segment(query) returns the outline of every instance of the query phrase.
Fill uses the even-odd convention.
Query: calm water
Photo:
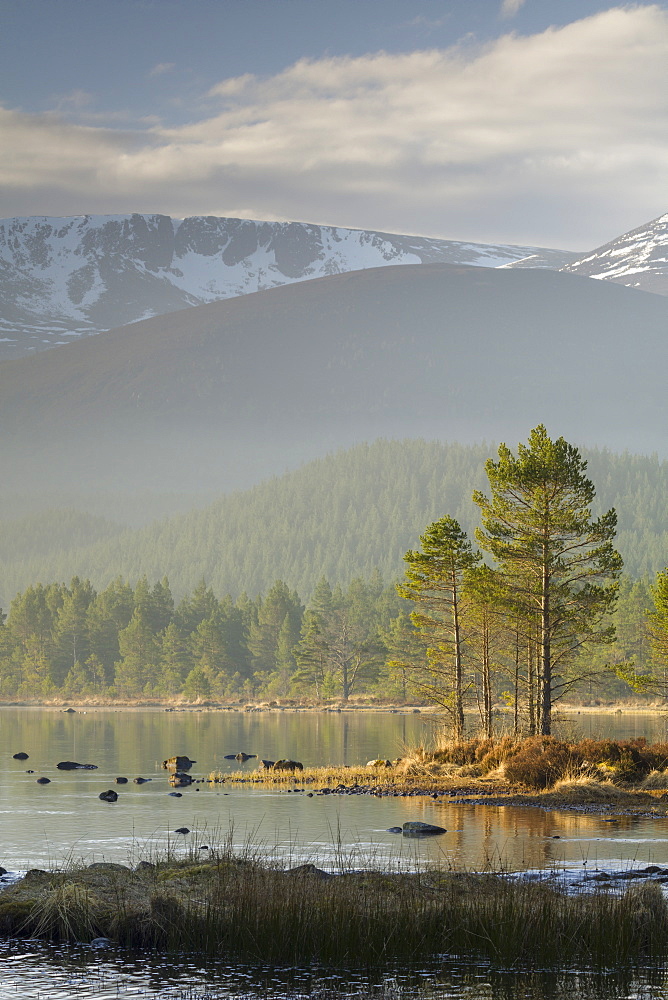
[[[238,847],[251,842],[300,861],[308,858],[333,869],[336,865],[438,858],[453,866],[470,868],[543,869],[563,865],[584,870],[621,863],[668,865],[668,821],[624,818],[610,822],[601,817],[524,808],[462,805],[426,797],[313,796],[277,788],[201,784],[182,789],[182,798],[172,798],[162,760],[179,752],[197,760],[190,774],[204,778],[211,770],[236,771],[241,766],[224,755],[242,750],[266,758],[292,757],[314,765],[329,763],[358,764],[376,757],[394,757],[403,746],[428,741],[435,720],[425,715],[378,714],[108,711],[67,714],[60,710],[0,709],[0,754],[5,763],[0,789],[0,865],[10,870],[44,867],[71,859],[127,861],[165,846],[212,845],[230,837]],[[587,733],[662,738],[665,721],[658,716],[574,717]],[[386,831],[414,818],[446,827],[447,835],[425,841],[407,841]],[[99,770],[62,772],[54,765],[62,759],[97,764]],[[98,793],[112,787],[119,791],[118,803],[100,802]],[[184,825],[192,831],[187,840],[173,832]],[[18,750],[30,754],[26,762],[11,759]],[[131,779],[126,786],[113,784],[118,775]],[[132,782],[137,776],[152,779],[140,786]],[[253,759],[244,766],[250,774],[258,764]],[[50,777],[50,785],[38,785],[38,776]]]
[[[179,849],[231,839],[240,847],[248,841],[299,862],[307,858],[327,867],[402,862],[411,865],[436,858],[455,867],[522,869],[567,868],[579,874],[602,868],[655,863],[668,867],[668,821],[620,819],[614,822],[593,816],[506,807],[464,806],[424,798],[333,796],[306,797],[304,793],[202,784],[182,790],[182,798],[173,798],[160,762],[171,754],[187,754],[197,761],[191,772],[195,777],[240,768],[224,756],[241,750],[273,759],[288,755],[309,764],[359,764],[373,758],[400,755],[402,747],[429,741],[434,721],[425,714],[91,711],[65,715],[61,710],[0,709],[0,753],[4,766],[0,790],[0,865],[13,871],[46,866],[70,860],[136,860],[169,843]],[[580,972],[510,973],[448,963],[413,974],[396,969],[377,981],[353,975],[335,975],[315,970],[282,970],[219,966],[197,967],[186,959],[166,963],[82,946],[64,950],[34,942],[0,942],[0,999],[49,1000],[146,997],[158,1000],[216,1000],[305,997],[362,996],[385,1000],[422,998],[570,1000],[574,997],[668,1000],[668,981],[659,973],[630,979],[590,977]],[[664,717],[625,713],[620,716],[573,715],[565,725],[586,735],[667,739]],[[385,831],[412,818],[446,826],[447,834],[427,841],[405,841]],[[96,771],[60,772],[55,763],[67,759],[99,765]],[[120,794],[117,804],[101,803],[98,792],[114,787]],[[192,829],[186,840],[173,832],[181,825]],[[11,759],[18,750],[30,754],[26,762]],[[117,775],[128,776],[129,785],[114,785]],[[138,776],[153,779],[141,786],[131,783]],[[52,779],[46,786],[35,783],[40,774]],[[251,772],[257,761],[244,765]]]

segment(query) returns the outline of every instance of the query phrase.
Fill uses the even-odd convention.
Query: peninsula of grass
[[[457,873],[436,869],[419,872],[353,871],[330,875],[309,864],[291,869],[272,866],[224,849],[203,861],[195,856],[140,864],[137,868],[101,863],[62,872],[31,871],[23,880],[0,893],[0,935],[87,943],[101,936],[122,947],[285,965],[313,962],[328,966],[374,967],[393,962],[413,963],[438,958],[482,958],[500,965],[564,966],[570,963],[598,969],[662,962],[668,957],[668,908],[660,886],[646,880],[620,895],[599,886],[595,892],[571,894],[548,882],[534,883],[491,874]]]
[[[341,794],[384,796],[424,795],[440,800],[535,806],[544,808],[668,816],[668,744],[649,744],[643,739],[620,741],[593,739],[570,741],[544,736],[525,738],[505,736],[497,738],[474,737],[463,741],[443,741],[434,748],[414,747],[395,760],[378,760],[356,766],[305,767],[297,772],[262,768],[228,773],[215,770],[208,775],[209,782],[245,785],[273,785],[291,791],[314,795]]]

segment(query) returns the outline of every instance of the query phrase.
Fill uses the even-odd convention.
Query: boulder
[[[240,752],[235,755],[235,759],[240,762],[244,762],[257,756],[256,754],[248,754],[244,752]]]
[[[99,799],[103,801],[110,802],[116,802],[118,799],[118,793],[115,791],[110,789],[106,791],[99,794]]]
[[[190,833],[190,832],[189,828],[183,827],[179,827],[181,828],[177,828],[174,832],[182,835],[186,835]]]
[[[272,770],[277,771],[288,771],[292,772],[297,771],[303,771],[303,764],[297,761],[286,759],[282,759],[274,762]]]
[[[191,759],[186,755],[176,755],[167,759],[162,762],[162,769],[188,770],[196,761]]]
[[[330,873],[318,868],[313,863],[306,863],[286,871],[286,875],[299,876],[303,877],[310,876],[322,880],[326,880],[333,877]]]
[[[83,764],[71,761],[61,761],[56,766],[58,769],[65,770],[84,769],[89,770],[98,769],[98,765],[88,764]]]
[[[261,759],[257,769],[261,771],[271,770],[275,767],[275,762],[271,760]]]
[[[136,784],[140,785],[144,783],[148,782],[152,780],[151,778],[137,777],[132,781]]]
[[[21,761],[29,759],[29,755],[27,753],[23,752],[18,752],[13,755],[13,759],[17,760],[21,760]]]
[[[390,760],[378,758],[379,759],[374,759],[367,762],[367,767],[391,767],[392,763]]]
[[[409,821],[402,824],[402,835],[408,837],[418,837],[440,835],[448,831],[445,828],[420,821]]]
[[[127,784],[128,782],[128,778],[126,777],[120,776],[115,778],[115,783],[120,784]]]
[[[38,783],[44,785],[50,783],[50,779],[46,777],[41,777],[37,779],[36,778],[36,783]]]

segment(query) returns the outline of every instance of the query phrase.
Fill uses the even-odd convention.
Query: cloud
[[[93,128],[4,110],[0,125],[7,138],[0,146],[0,211],[4,214],[78,214],[84,212],[160,211],[175,215],[210,214],[281,218],[453,237],[588,248],[665,211],[665,176],[668,165],[668,112],[665,102],[665,66],[668,59],[668,13],[655,5],[615,9],[532,36],[507,35],[483,46],[300,61],[268,79],[249,74],[222,81],[208,93],[209,115],[182,127]]]
[[[519,11],[526,1],[527,0],[503,0],[500,13],[502,17],[507,18],[515,16]]]
[[[148,72],[147,77],[152,78],[167,74],[173,71],[176,65],[175,63],[158,63]]]

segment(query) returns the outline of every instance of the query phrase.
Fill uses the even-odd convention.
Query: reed
[[[659,885],[645,882],[620,895],[600,887],[595,892],[571,894],[546,881],[535,883],[496,874],[478,874],[431,868],[415,872],[348,869],[332,875],[307,864],[292,870],[260,862],[254,852],[234,854],[227,844],[204,862],[192,852],[179,860],[169,856],[132,868],[101,866],[73,869],[61,874],[35,873],[0,894],[0,934],[85,942],[102,935],[126,947],[283,965],[315,962],[330,966],[376,967],[395,962],[410,964],[444,956],[483,959],[506,967],[520,963],[562,968],[570,963],[603,969],[664,961],[668,956],[668,907]]]

